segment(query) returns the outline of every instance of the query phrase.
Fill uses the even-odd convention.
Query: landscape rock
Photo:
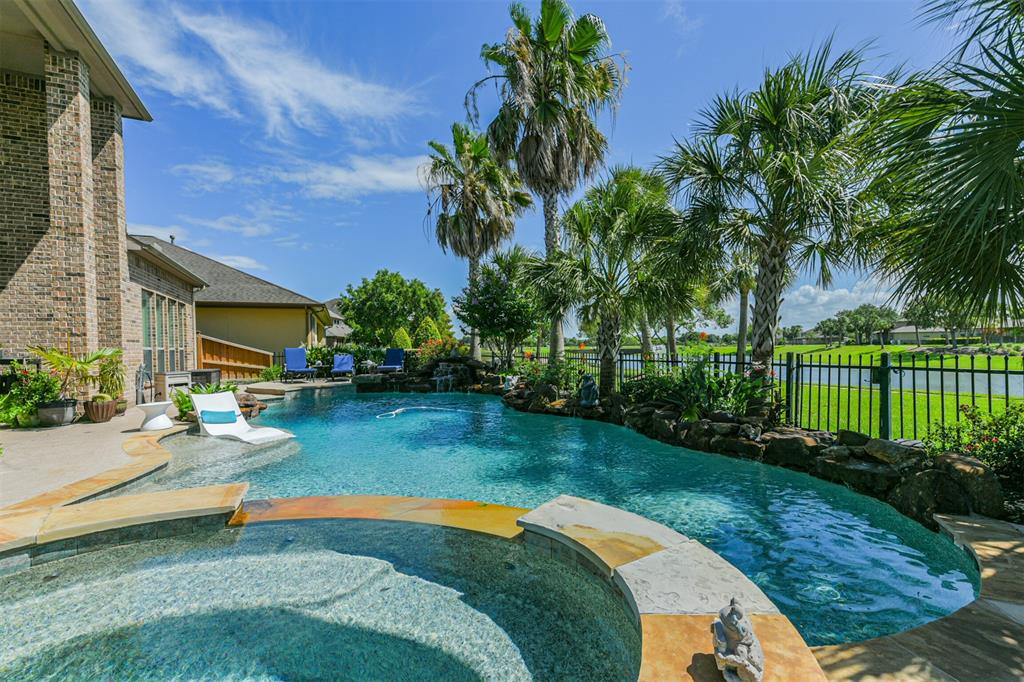
[[[762,428],[760,426],[750,423],[741,423],[739,426],[738,432],[740,436],[749,440],[757,440],[760,436],[762,432]]]
[[[760,442],[765,445],[764,456],[765,462],[802,470],[812,470],[815,466],[815,459],[818,443],[814,438],[794,432],[786,433],[768,432],[761,435]]]
[[[738,423],[736,418],[732,413],[721,411],[709,413],[707,417],[711,422],[728,423]]]
[[[837,440],[840,445],[849,446],[864,446],[871,440],[870,436],[856,431],[840,429],[837,435]]]
[[[678,414],[663,410],[658,410],[652,416],[650,424],[651,435],[658,440],[668,443],[673,443],[677,441],[676,428]]]
[[[933,459],[933,467],[949,475],[965,493],[971,510],[975,513],[996,518],[1002,517],[1005,513],[1005,503],[1002,487],[996,475],[986,464],[975,458],[954,453],[945,453]]]
[[[833,445],[822,450],[820,455],[832,458],[836,460],[843,461],[850,459],[853,455],[853,450],[851,447],[843,445]]]
[[[712,419],[711,430],[715,435],[722,436],[734,436],[739,434],[740,425],[733,422],[717,422]]]
[[[888,503],[905,515],[916,520],[932,530],[938,530],[938,525],[933,518],[934,513],[966,514],[970,512],[970,506],[965,492],[947,472],[934,469],[930,469],[912,474],[895,486],[887,498]]]
[[[681,440],[684,446],[692,449],[709,451],[710,441],[713,435],[711,428],[711,421],[704,419],[692,423],[683,433],[681,430]]]
[[[880,462],[891,465],[898,471],[904,471],[916,468],[922,465],[927,455],[923,448],[883,439],[871,439],[864,446],[867,456]]]
[[[884,498],[888,493],[900,480],[900,474],[892,467],[886,464],[875,462],[853,459],[844,459],[827,456],[821,456],[816,459],[815,474],[824,479],[834,482],[843,484],[857,491],[877,497]]]
[[[709,445],[711,450],[720,454],[758,461],[762,460],[765,446],[758,442],[737,437],[716,435],[710,439]]]

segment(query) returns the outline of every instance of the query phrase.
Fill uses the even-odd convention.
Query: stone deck
[[[935,515],[942,530],[973,554],[980,567],[982,582],[979,598],[951,615],[905,632],[862,642],[816,648],[815,654],[830,680],[837,682],[1018,682],[1024,679],[1024,527],[984,517]]]
[[[284,382],[274,382],[270,381],[247,384],[241,388],[265,400],[267,396],[274,396],[279,397],[302,390],[339,389],[355,390],[351,380],[347,378],[340,378],[335,381],[329,379],[299,380]]]

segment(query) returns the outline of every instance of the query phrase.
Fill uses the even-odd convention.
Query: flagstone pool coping
[[[97,499],[92,499],[165,468],[172,457],[159,441],[189,429],[185,424],[162,432],[133,434],[123,441],[122,448],[135,461],[0,509],[0,574],[6,559],[24,557],[58,558],[100,546],[188,532],[203,527],[238,526],[305,519],[370,519],[429,524],[485,533],[533,545],[557,558],[576,562],[615,585],[630,606],[642,636],[641,680],[720,680],[711,648],[710,625],[727,595],[740,595],[766,652],[766,680],[869,680],[959,682],[1024,678],[1024,527],[983,517],[935,515],[942,530],[976,559],[983,581],[979,598],[952,614],[908,631],[863,642],[809,648],[790,621],[737,569],[703,545],[644,517],[584,499],[562,496],[531,510],[472,501],[372,495],[244,500],[248,482]],[[695,570],[678,571],[682,564]]]

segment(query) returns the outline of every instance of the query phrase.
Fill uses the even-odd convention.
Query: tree
[[[425,317],[420,323],[414,332],[412,339],[415,346],[418,347],[431,340],[440,340],[442,337],[433,319],[429,317]]]
[[[903,311],[903,315],[915,329],[915,335],[916,343],[919,347],[921,343],[920,331],[921,327],[932,327],[938,325],[938,304],[934,297],[926,296],[920,296],[908,302]]]
[[[603,22],[591,13],[575,18],[565,0],[542,0],[540,15],[535,22],[524,7],[516,2],[509,10],[513,25],[502,43],[484,44],[480,53],[487,66],[497,71],[474,84],[467,95],[466,106],[474,120],[477,116],[476,99],[480,87],[491,81],[498,82],[501,105],[487,132],[493,148],[504,159],[513,159],[525,185],[541,199],[544,213],[546,257],[552,258],[560,245],[558,200],[574,191],[581,180],[591,177],[601,166],[608,143],[594,119],[604,110],[617,106],[623,84],[623,69],[608,52],[610,41]],[[564,351],[563,311],[554,311],[549,352],[559,358]]]
[[[889,341],[889,336],[899,318],[897,311],[890,307],[882,306],[877,308],[875,332],[878,331],[880,344],[883,348]]]
[[[833,268],[857,261],[850,247],[852,234],[861,226],[868,207],[856,190],[860,186],[855,139],[850,126],[868,112],[877,94],[865,85],[860,52],[850,50],[833,57],[829,41],[815,52],[767,73],[761,85],[752,93],[718,96],[702,116],[695,140],[677,143],[675,152],[661,160],[660,169],[695,211],[708,217],[705,221],[731,249],[750,244],[758,258],[752,328],[754,362],[764,372],[772,360],[783,290],[790,270],[814,268],[820,285],[829,285]]]
[[[608,396],[614,388],[616,362],[621,347],[623,326],[640,318],[652,303],[675,295],[680,306],[690,307],[679,282],[658,275],[656,236],[671,231],[678,216],[672,208],[667,190],[658,176],[633,167],[612,169],[607,179],[591,188],[567,212],[564,219],[565,247],[552,258],[535,264],[534,268],[550,298],[551,309],[576,307],[582,321],[598,320],[597,342],[600,365],[599,391],[602,396]]]
[[[783,340],[792,343],[802,336],[803,332],[803,328],[802,325],[794,325],[787,327],[782,328],[782,334]]]
[[[465,124],[455,123],[452,127],[452,149],[437,141],[430,141],[429,145],[433,151],[423,173],[429,195],[428,216],[435,215],[436,240],[444,252],[451,251],[469,262],[469,280],[471,284],[477,275],[480,259],[513,234],[516,216],[533,204],[529,195],[521,190],[518,176],[493,158],[486,135],[473,132]],[[480,359],[479,341],[476,332],[471,329],[470,336],[471,357]]]
[[[382,347],[388,344],[399,327],[418,328],[425,318],[431,318],[443,336],[451,335],[450,320],[445,310],[446,300],[439,289],[430,289],[419,279],[406,280],[398,273],[382,269],[377,272],[372,280],[364,278],[358,286],[349,285],[338,302],[339,312],[353,329],[351,340],[356,343]]]
[[[496,345],[504,368],[511,368],[516,347],[524,343],[535,331],[542,312],[539,306],[536,292],[528,273],[528,267],[533,258],[531,254],[518,245],[507,251],[494,254],[492,261],[482,267],[478,277],[471,281],[461,294],[452,300],[460,320],[478,330],[483,341]]]
[[[912,74],[883,98],[867,131],[868,149],[878,161],[873,189],[887,201],[888,216],[864,236],[883,247],[879,268],[897,283],[897,294],[906,300],[955,291],[959,308],[992,320],[1024,314],[1024,133],[1024,60],[1022,56],[1022,15],[1020,3],[989,0],[927,0],[923,15],[926,20],[947,23],[964,38],[950,60],[927,74]]]
[[[846,332],[845,320],[835,317],[819,321],[816,327],[819,332],[824,338],[827,345],[831,345],[832,339],[836,339],[837,345],[841,346]]]
[[[392,336],[389,347],[393,348],[410,349],[413,347],[413,343],[408,333],[404,327],[399,327]]]

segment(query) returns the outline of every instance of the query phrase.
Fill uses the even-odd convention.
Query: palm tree
[[[574,191],[582,179],[590,178],[602,164],[608,143],[594,119],[604,110],[615,107],[621,95],[624,68],[608,52],[610,41],[603,22],[591,13],[575,18],[565,0],[542,0],[540,16],[535,22],[524,7],[516,2],[509,10],[513,24],[503,43],[485,44],[480,53],[488,67],[497,72],[476,82],[467,95],[466,106],[472,118],[477,118],[476,98],[480,87],[492,80],[498,83],[502,104],[487,130],[493,148],[502,159],[514,160],[525,185],[541,199],[544,216],[546,257],[551,258],[560,246],[558,199]],[[561,357],[564,351],[563,312],[554,312],[550,343],[551,357]]]
[[[865,85],[860,52],[846,51],[833,58],[830,40],[814,52],[765,74],[763,82],[753,93],[719,96],[702,115],[696,139],[676,144],[675,152],[661,160],[660,169],[689,205],[716,232],[726,249],[752,247],[757,259],[752,327],[753,363],[766,372],[772,360],[783,292],[791,270],[816,268],[819,285],[828,286],[833,267],[854,264],[860,254],[851,251],[851,236],[863,221],[868,205],[862,198],[852,124],[869,111],[878,91]]]
[[[756,284],[757,260],[750,247],[733,249],[729,254],[724,270],[712,286],[711,293],[714,300],[722,302],[737,295],[739,302],[738,330],[736,348],[736,370],[742,372],[745,362],[748,333],[749,309],[750,311],[749,297]]]
[[[671,206],[668,191],[658,176],[633,167],[613,169],[608,178],[588,191],[564,216],[564,249],[535,265],[543,289],[553,296],[550,307],[565,310],[575,306],[582,321],[598,323],[597,344],[600,361],[599,391],[602,396],[608,396],[614,388],[616,362],[621,345],[623,325],[639,320],[648,307],[674,294],[680,307],[689,304],[680,294],[679,283],[657,275],[657,236],[672,229],[678,216]]]
[[[491,153],[486,135],[472,131],[465,124],[455,123],[452,127],[452,149],[437,141],[428,142],[433,152],[422,172],[429,196],[427,215],[435,215],[436,240],[444,252],[448,250],[469,261],[469,282],[475,281],[479,270],[480,259],[513,234],[516,216],[532,204],[529,194],[521,190],[516,174],[497,161]],[[480,358],[479,336],[471,330],[471,354],[476,360]]]
[[[913,74],[883,99],[868,131],[869,147],[879,161],[874,189],[887,199],[889,214],[870,234],[884,249],[880,269],[897,283],[897,293],[903,300],[955,292],[957,305],[990,320],[1020,315],[1024,310],[1024,114],[1024,60],[1021,56],[1024,15],[1020,3],[988,0],[928,0],[923,15],[926,20],[948,22],[965,37],[949,61],[927,74]]]

